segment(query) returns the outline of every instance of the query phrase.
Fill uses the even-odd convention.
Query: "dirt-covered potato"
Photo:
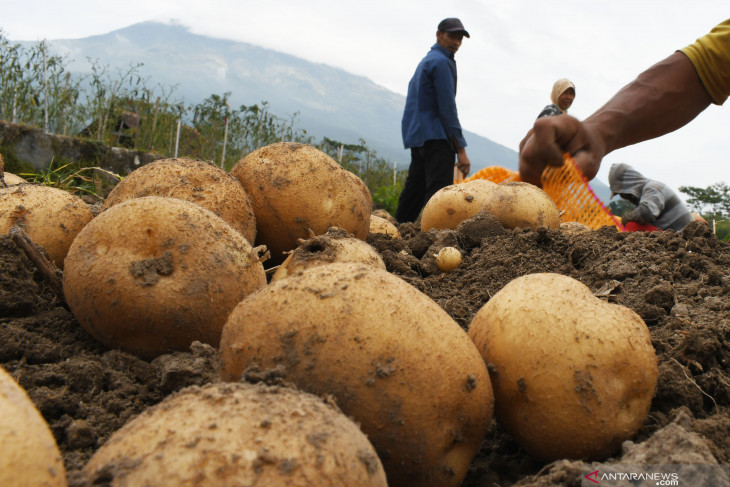
[[[480,211],[483,203],[490,193],[498,187],[496,183],[483,179],[477,179],[468,182],[447,186],[436,192],[429,200],[424,207],[421,219],[421,230],[426,232],[432,229],[454,229],[463,221],[473,216]]]
[[[0,367],[0,486],[37,487],[67,487],[66,469],[55,439],[46,422],[25,391],[4,368]]]
[[[119,430],[96,452],[81,472],[90,486],[100,482],[117,487],[155,486],[162,487],[196,486],[201,487],[277,486],[306,487],[386,487],[387,483],[381,463],[373,447],[357,425],[334,406],[315,396],[301,391],[279,387],[238,383],[216,383],[201,387],[195,386],[181,390],[136,417]]]
[[[381,269],[360,264],[334,263],[311,268],[274,283],[243,300],[230,314],[221,338],[222,375],[227,380],[238,380],[248,368],[278,374],[301,389],[320,395],[333,395],[345,414],[357,421],[377,450],[385,468],[390,486],[459,486],[489,427],[493,409],[493,397],[486,367],[476,348],[462,328],[436,303],[401,279]]]
[[[252,203],[257,225],[257,243],[266,245],[270,251],[272,264],[281,263],[285,257],[284,252],[297,248],[299,239],[307,238],[311,232],[323,235],[332,225],[341,228],[363,240],[367,239],[372,202],[369,190],[360,178],[343,168],[327,154],[312,146],[298,143],[283,142],[269,145],[252,152],[238,162],[231,172],[243,185]]]
[[[80,232],[70,248],[66,261],[63,286],[67,303],[82,326],[95,338],[108,347],[121,349],[147,359],[172,350],[188,350],[190,343],[197,340],[217,347],[222,328],[230,312],[245,296],[266,285],[265,272],[256,252],[244,237],[226,222],[201,206],[176,198],[148,196],[120,203],[101,213]]]
[[[370,218],[369,234],[384,234],[388,235],[393,238],[402,238],[396,226],[386,219],[382,217],[373,214]]]
[[[275,282],[297,272],[314,266],[337,262],[361,263],[374,266],[385,270],[386,268],[383,260],[379,253],[370,245],[364,241],[356,238],[340,229],[331,228],[326,234],[313,237],[307,240],[302,240],[299,246],[293,250],[281,265],[277,269],[273,275],[270,282]]]
[[[77,234],[93,219],[93,215],[87,204],[80,198],[66,191],[54,187],[39,185],[23,184],[0,189],[0,233],[9,234],[11,228],[16,225],[23,229],[30,239],[45,249],[54,265],[62,270],[68,250]]]
[[[546,227],[550,229],[557,229],[560,224],[560,213],[554,201],[541,189],[529,183],[509,181],[498,185],[484,200],[481,209],[489,212],[496,216],[504,227],[511,229],[520,227],[535,229],[539,227]]]
[[[657,382],[658,367],[648,328],[639,316],[629,308],[605,302],[594,296],[588,287],[576,280],[559,274],[543,273],[523,276],[510,282],[496,294],[478,311],[469,327],[469,333],[489,366],[495,397],[496,418],[531,456],[545,462],[566,458],[590,460],[599,459],[615,453],[623,441],[631,439],[646,420]]]
[[[238,180],[224,170],[210,162],[184,158],[173,158],[158,160],[140,167],[132,172],[117,184],[105,200],[102,211],[128,199],[149,196],[159,196],[179,198],[199,205],[209,210],[227,222],[244,236],[253,246],[256,235],[256,223],[253,209],[245,190]]]

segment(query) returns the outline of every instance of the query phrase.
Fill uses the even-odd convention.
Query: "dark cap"
[[[455,32],[461,32],[465,37],[469,38],[470,36],[468,32],[465,29],[461,21],[457,18],[447,18],[438,23],[438,31]]]

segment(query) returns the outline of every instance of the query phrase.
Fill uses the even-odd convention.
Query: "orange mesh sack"
[[[542,177],[543,190],[553,199],[559,210],[563,211],[560,222],[568,222],[573,221],[582,223],[593,229],[597,229],[607,225],[617,227],[620,231],[624,231],[621,221],[615,216],[611,212],[596,195],[570,156],[566,154],[564,158],[564,164],[558,167],[547,166],[543,172]],[[491,166],[478,171],[470,177],[460,182],[464,182],[476,179],[487,179],[497,183],[512,181],[520,181],[519,173],[499,166]]]

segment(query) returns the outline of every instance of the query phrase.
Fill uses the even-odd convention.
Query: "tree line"
[[[407,172],[397,170],[392,162],[381,157],[361,139],[355,143],[345,143],[324,137],[319,143],[303,129],[297,127],[297,114],[284,118],[272,113],[266,101],[251,105],[230,106],[231,92],[211,95],[199,103],[189,104],[175,96],[176,87],[158,85],[151,88],[151,81],[140,74],[141,62],[122,69],[103,65],[97,60],[87,59],[91,68],[88,74],[80,75],[67,71],[70,61],[67,57],[51,54],[45,40],[29,47],[9,41],[0,28],[0,119],[41,128],[48,133],[86,137],[113,146],[119,146],[138,151],[153,152],[165,157],[189,157],[212,161],[228,171],[244,156],[263,146],[282,141],[310,144],[324,151],[348,170],[359,176],[370,189],[375,204],[393,213]]]

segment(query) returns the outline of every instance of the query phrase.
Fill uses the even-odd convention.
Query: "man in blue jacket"
[[[470,162],[465,150],[466,144],[458,117],[455,99],[457,80],[457,73],[454,55],[461,45],[463,37],[471,37],[458,18],[447,18],[439,23],[436,35],[437,42],[418,65],[409,85],[402,122],[402,135],[405,149],[411,149],[411,161],[407,178],[399,200],[395,218],[400,222],[413,222],[432,195],[442,188],[453,183],[455,158],[459,170],[466,176],[470,170]]]

